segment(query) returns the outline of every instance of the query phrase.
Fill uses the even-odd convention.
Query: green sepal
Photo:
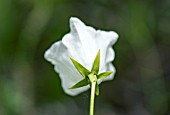
[[[80,74],[85,78],[88,76],[89,73],[90,75],[90,71],[88,70],[78,62],[72,58],[70,57],[71,60],[74,65]]]
[[[98,97],[99,93],[99,87],[98,83],[96,83],[95,89],[95,93]]]
[[[106,71],[108,72],[99,73],[101,74],[97,75],[97,79],[100,80],[104,79],[105,78],[111,74],[113,72],[109,71]]]
[[[85,86],[89,84],[87,80],[85,79],[84,79],[80,81],[68,89],[72,89],[79,88]]]
[[[98,74],[100,65],[100,50],[99,50],[95,58],[92,68],[91,72],[96,75]]]

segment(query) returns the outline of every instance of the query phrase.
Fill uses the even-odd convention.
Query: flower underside
[[[80,81],[68,89],[73,89],[78,88],[89,85],[91,86],[92,83],[96,82],[95,94],[98,95],[99,95],[99,90],[98,81],[102,80],[104,79],[112,73],[113,72],[109,71],[98,74],[99,73],[100,63],[100,49],[97,54],[93,63],[93,65],[91,71],[90,71],[87,69],[82,65],[78,62],[72,58],[70,57],[71,60],[73,64],[78,71],[83,77],[84,79]]]

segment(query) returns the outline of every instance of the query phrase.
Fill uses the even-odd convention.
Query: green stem
[[[92,82],[91,85],[91,93],[90,106],[90,115],[94,115],[94,104],[95,94],[95,90],[96,82]]]

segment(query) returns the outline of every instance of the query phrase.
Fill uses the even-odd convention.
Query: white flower
[[[104,80],[104,81],[113,79],[115,73],[115,69],[112,63],[110,63],[114,60],[115,54],[113,48],[112,50],[112,45],[117,41],[118,35],[118,34],[112,31],[107,31],[95,30],[93,27],[87,26],[80,20],[78,18],[72,17],[70,19],[70,33],[66,34],[62,39],[62,40],[55,43],[45,52],[45,58],[53,64],[55,68],[55,71],[58,72],[62,83],[62,86],[65,92],[66,93],[73,96],[85,91],[89,88],[89,86],[85,86],[80,88],[74,89],[68,89],[84,78],[81,75],[76,69],[70,59],[70,57],[71,57],[80,63],[85,67],[90,70],[92,66],[93,62],[98,51],[100,48],[101,56],[100,63],[100,68],[99,73],[107,71],[112,71],[113,73],[105,79]]]

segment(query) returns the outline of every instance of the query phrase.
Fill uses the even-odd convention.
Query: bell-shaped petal
[[[74,17],[70,18],[70,32],[63,37],[62,40],[55,43],[45,52],[45,58],[53,64],[57,73],[59,73],[60,78],[62,83],[62,86],[65,92],[70,95],[76,95],[87,90],[89,87],[89,85],[80,88],[74,89],[68,89],[77,83],[84,79],[76,68],[70,59],[70,57],[77,61],[78,62],[84,67],[88,69],[89,70],[91,70],[97,52],[100,50],[100,65],[99,74],[106,71],[112,71],[112,74],[107,77],[102,81],[108,80],[112,80],[115,73],[115,69],[112,63],[111,63],[114,59],[115,55],[114,51],[112,48],[113,44],[117,41],[118,35],[118,34],[112,31],[107,31],[97,30],[92,27],[88,26],[87,26],[80,20],[77,18]]]

